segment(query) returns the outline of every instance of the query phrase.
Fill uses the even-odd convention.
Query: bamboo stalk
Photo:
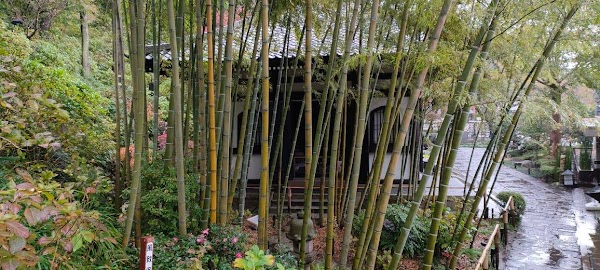
[[[208,69],[207,73],[208,79],[208,100],[209,122],[209,171],[211,195],[210,208],[210,223],[213,224],[217,222],[217,146],[215,110],[215,98],[214,75],[214,55],[213,30],[212,22],[213,18],[212,13],[212,0],[207,0],[206,2],[207,16],[206,14],[207,22],[207,32],[208,54]]]
[[[232,46],[233,38],[233,32],[235,13],[235,0],[229,0],[228,23],[226,41],[225,86],[225,95],[224,120],[222,138],[223,148],[222,152],[221,195],[219,209],[219,221],[221,225],[225,225],[228,220],[228,199],[230,175],[229,171],[230,169],[229,151],[231,140],[231,118],[232,96],[233,56],[233,50]]]
[[[369,247],[367,262],[367,266],[374,266],[376,254],[384,216],[386,211],[396,166],[402,150],[406,136],[416,105],[424,84],[425,79],[430,65],[426,65],[418,76],[416,88],[411,94],[400,126],[400,132],[398,133],[394,142],[394,148],[393,152],[384,181],[384,187],[380,196],[380,200],[377,206],[378,212],[374,220],[375,224],[374,231]],[[435,29],[427,49],[430,54],[436,49],[448,12],[453,2],[452,0],[445,0],[441,9]],[[418,204],[413,202],[411,209],[414,216],[418,208]],[[404,226],[412,226],[411,221],[408,216]],[[404,231],[401,233],[408,233]]]
[[[133,78],[134,96],[137,103],[135,107],[135,143],[134,166],[132,174],[132,181],[130,189],[130,199],[127,211],[126,225],[122,244],[125,248],[128,245],[132,228],[136,203],[141,184],[141,170],[143,139],[143,129],[144,107],[142,103],[144,91],[143,86],[143,69],[140,65],[143,61],[143,57],[140,57],[140,51],[143,51],[144,23],[144,16],[143,12],[136,13],[135,9],[140,10],[144,10],[144,1],[138,1],[135,8],[132,0],[129,0],[129,11],[131,19],[130,27],[131,27],[130,49],[132,62],[131,69]]]
[[[119,43],[120,35],[119,28],[118,11],[119,3],[117,2],[112,4],[112,21],[113,43],[113,60],[115,65],[114,74],[115,105],[115,148],[115,200],[114,198],[115,205],[115,209],[120,210],[123,203],[121,197],[123,186],[123,179],[121,176],[121,158],[120,154],[121,142],[121,132],[120,127],[121,123],[121,119],[119,91],[121,87],[121,81],[120,70],[123,68],[120,64],[119,58],[122,56],[122,48]]]
[[[500,143],[491,166],[484,179],[481,180],[481,187],[478,191],[474,200],[473,205],[478,205],[492,175],[504,155],[505,150],[513,131],[519,120],[524,108],[524,104],[521,102],[513,116],[512,120],[505,133]],[[580,2],[576,2],[572,7],[566,16],[563,20],[552,38],[545,47],[542,54],[535,64],[535,70],[527,87],[524,94],[524,97],[528,97],[533,89],[534,84],[537,80],[547,58],[569,22],[578,10],[580,6]],[[467,235],[467,231],[470,226],[475,213],[476,208],[474,206],[466,219],[464,227],[461,231],[459,238],[449,265],[450,269],[454,269],[456,266],[458,255],[462,249],[463,242]]]
[[[371,9],[367,42],[367,56],[362,79],[362,83],[360,89],[360,97],[358,121],[358,132],[355,137],[356,138],[354,150],[355,154],[352,166],[351,185],[349,192],[348,206],[344,229],[344,239],[342,249],[340,266],[343,268],[346,267],[346,260],[351,238],[352,223],[354,218],[355,204],[361,160],[363,144],[365,133],[367,118],[370,79],[373,62],[373,49],[375,41],[375,35],[377,23],[379,5],[379,1],[375,0],[372,4]]]
[[[439,196],[436,202],[429,234],[427,247],[424,258],[424,264],[423,269],[431,269],[433,265],[433,258],[435,246],[440,223],[446,203],[448,187],[459,147],[462,140],[462,136],[467,123],[469,111],[469,106],[463,106],[459,116],[458,120],[452,133],[452,141],[450,144],[450,150],[442,172],[442,178],[440,184]],[[481,49],[480,60],[484,63],[487,59],[487,55],[490,44],[495,32],[495,28],[497,23],[497,19],[500,14],[498,6],[499,0],[494,0],[488,8],[494,13],[492,20],[487,30],[487,36]],[[481,64],[477,68],[472,78],[469,90],[469,96],[474,99],[477,94],[479,82],[483,72]]]
[[[375,159],[374,159],[370,182],[377,185],[370,189],[367,201],[367,212],[366,210],[362,228],[356,248],[357,252],[354,259],[353,268],[357,269],[366,251],[363,247],[368,234],[373,231],[368,230],[371,219],[372,210],[375,206],[376,197],[380,181],[380,177],[383,161],[391,136],[389,136],[391,126],[393,126],[394,120],[390,119],[397,89],[396,86],[402,57],[403,53],[406,28],[408,20],[408,11],[411,4],[411,0],[405,2],[402,15],[401,30],[398,36],[394,64],[394,69],[391,76],[391,80],[383,118],[382,129],[379,135]],[[366,189],[363,193],[366,194]]]
[[[268,185],[269,153],[268,141],[269,117],[269,59],[268,54],[269,50],[268,21],[269,16],[268,11],[268,0],[262,0],[262,5],[261,9],[262,17],[262,52],[261,56],[262,64],[262,125],[261,137],[261,177],[260,182],[259,209],[258,244],[261,249],[266,250],[268,244],[267,225],[268,220],[267,213]]]

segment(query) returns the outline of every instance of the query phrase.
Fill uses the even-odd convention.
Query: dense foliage
[[[389,205],[385,216],[386,220],[382,231],[380,248],[383,250],[392,250],[394,247],[409,210],[410,206],[404,205],[392,204]],[[421,216],[415,220],[404,252],[406,256],[413,257],[418,256],[423,254],[426,242],[429,225],[429,220],[426,218]],[[358,235],[361,230],[361,226],[364,219],[364,211],[361,211],[358,215],[353,223],[353,232]]]
[[[518,193],[519,192],[501,191],[503,192],[499,192],[496,196],[499,200],[505,204],[507,203],[509,198],[512,196],[513,198],[514,205],[516,209],[515,210],[518,215],[522,215],[524,212],[526,208],[526,202],[522,194]]]

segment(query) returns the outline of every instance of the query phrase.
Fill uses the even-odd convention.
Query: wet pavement
[[[511,168],[503,166],[499,174],[492,194],[496,194],[501,191],[512,191],[521,193],[525,199],[527,206],[517,230],[509,233],[509,243],[502,257],[500,269],[514,270],[521,269],[600,269],[600,228],[597,221],[600,216],[600,212],[589,211],[585,210],[585,204],[594,200],[584,194],[584,188],[566,188],[560,185],[547,183]],[[465,179],[471,148],[460,148],[455,167],[455,177],[459,179]],[[472,164],[478,164],[485,149],[476,149]],[[469,174],[471,179],[476,169],[476,165],[472,165]]]

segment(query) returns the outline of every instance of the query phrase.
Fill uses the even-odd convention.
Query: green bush
[[[582,170],[591,170],[592,159],[591,158],[591,154],[588,150],[587,147],[580,155],[580,166]]]
[[[153,234],[164,234],[172,237],[178,230],[178,216],[177,183],[175,175],[175,171],[173,167],[167,166],[162,162],[162,158],[159,154],[153,163],[143,165],[142,172],[142,190],[144,190],[141,200],[142,216],[145,232]],[[196,180],[194,175],[189,174],[185,176],[186,184],[186,206],[189,213],[188,220],[188,230],[192,232],[199,230],[199,225],[201,221],[202,211],[197,203],[199,199],[197,195],[200,193],[200,185]]]
[[[206,240],[206,234],[201,234],[197,236],[190,235],[184,238],[172,237],[166,236],[162,234],[158,234],[154,236],[154,243],[153,266],[157,269],[168,269],[179,270],[190,269],[194,264],[199,262],[200,258],[206,253],[210,245]]]
[[[526,202],[524,198],[521,194],[517,192],[504,191],[497,194],[496,197],[505,204],[506,204],[508,200],[511,196],[513,197],[514,205],[516,209],[515,210],[519,216],[523,214],[526,208]]]
[[[572,148],[570,147],[569,146],[566,150],[565,155],[564,166],[564,170],[572,170],[572,158],[573,160],[572,152]]]
[[[18,168],[15,174],[8,175],[9,182],[6,189],[0,189],[0,244],[0,265],[5,269],[98,269],[102,268],[123,269],[132,267],[129,259],[119,244],[121,236],[120,231],[111,224],[110,218],[98,211],[89,209],[90,199],[99,192],[101,196],[106,196],[106,190],[102,188],[103,184],[99,182],[84,186],[78,186],[74,183],[59,183],[53,180],[56,175],[49,171],[34,172]]]
[[[406,219],[410,206],[408,205],[402,205],[392,204],[388,206],[385,218],[384,226],[381,234],[380,249],[385,250],[393,250],[399,235]],[[409,257],[414,257],[423,254],[428,234],[430,221],[419,214],[416,219],[415,219],[404,250],[404,254]],[[353,221],[353,231],[354,235],[359,235],[362,227],[362,223],[364,219],[364,210],[362,210]]]
[[[212,269],[232,269],[232,264],[230,263],[244,255],[245,245],[247,238],[247,234],[243,233],[241,227],[228,225],[224,226],[213,224],[210,228],[207,239],[210,242],[211,248],[202,259],[204,265],[208,265]]]

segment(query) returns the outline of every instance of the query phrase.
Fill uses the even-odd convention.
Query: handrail
[[[485,263],[485,265],[487,270],[488,257],[488,253],[491,248],[493,242],[497,242],[495,241],[488,241],[479,259],[475,269],[476,270],[482,269],[482,266],[483,268]],[[500,229],[500,224],[497,224],[494,230],[490,236],[490,240],[495,239],[496,239]]]
[[[514,200],[513,196],[510,196],[505,205],[503,209],[502,216],[502,222],[504,226],[501,230],[500,224],[496,224],[496,225],[480,257],[476,266],[475,270],[484,269],[484,270],[489,269],[489,252],[493,243],[496,247],[495,255],[499,257],[498,249],[502,239],[505,245],[507,242],[507,235],[509,220],[509,211],[515,210]],[[499,262],[499,258],[497,257],[497,258]]]

